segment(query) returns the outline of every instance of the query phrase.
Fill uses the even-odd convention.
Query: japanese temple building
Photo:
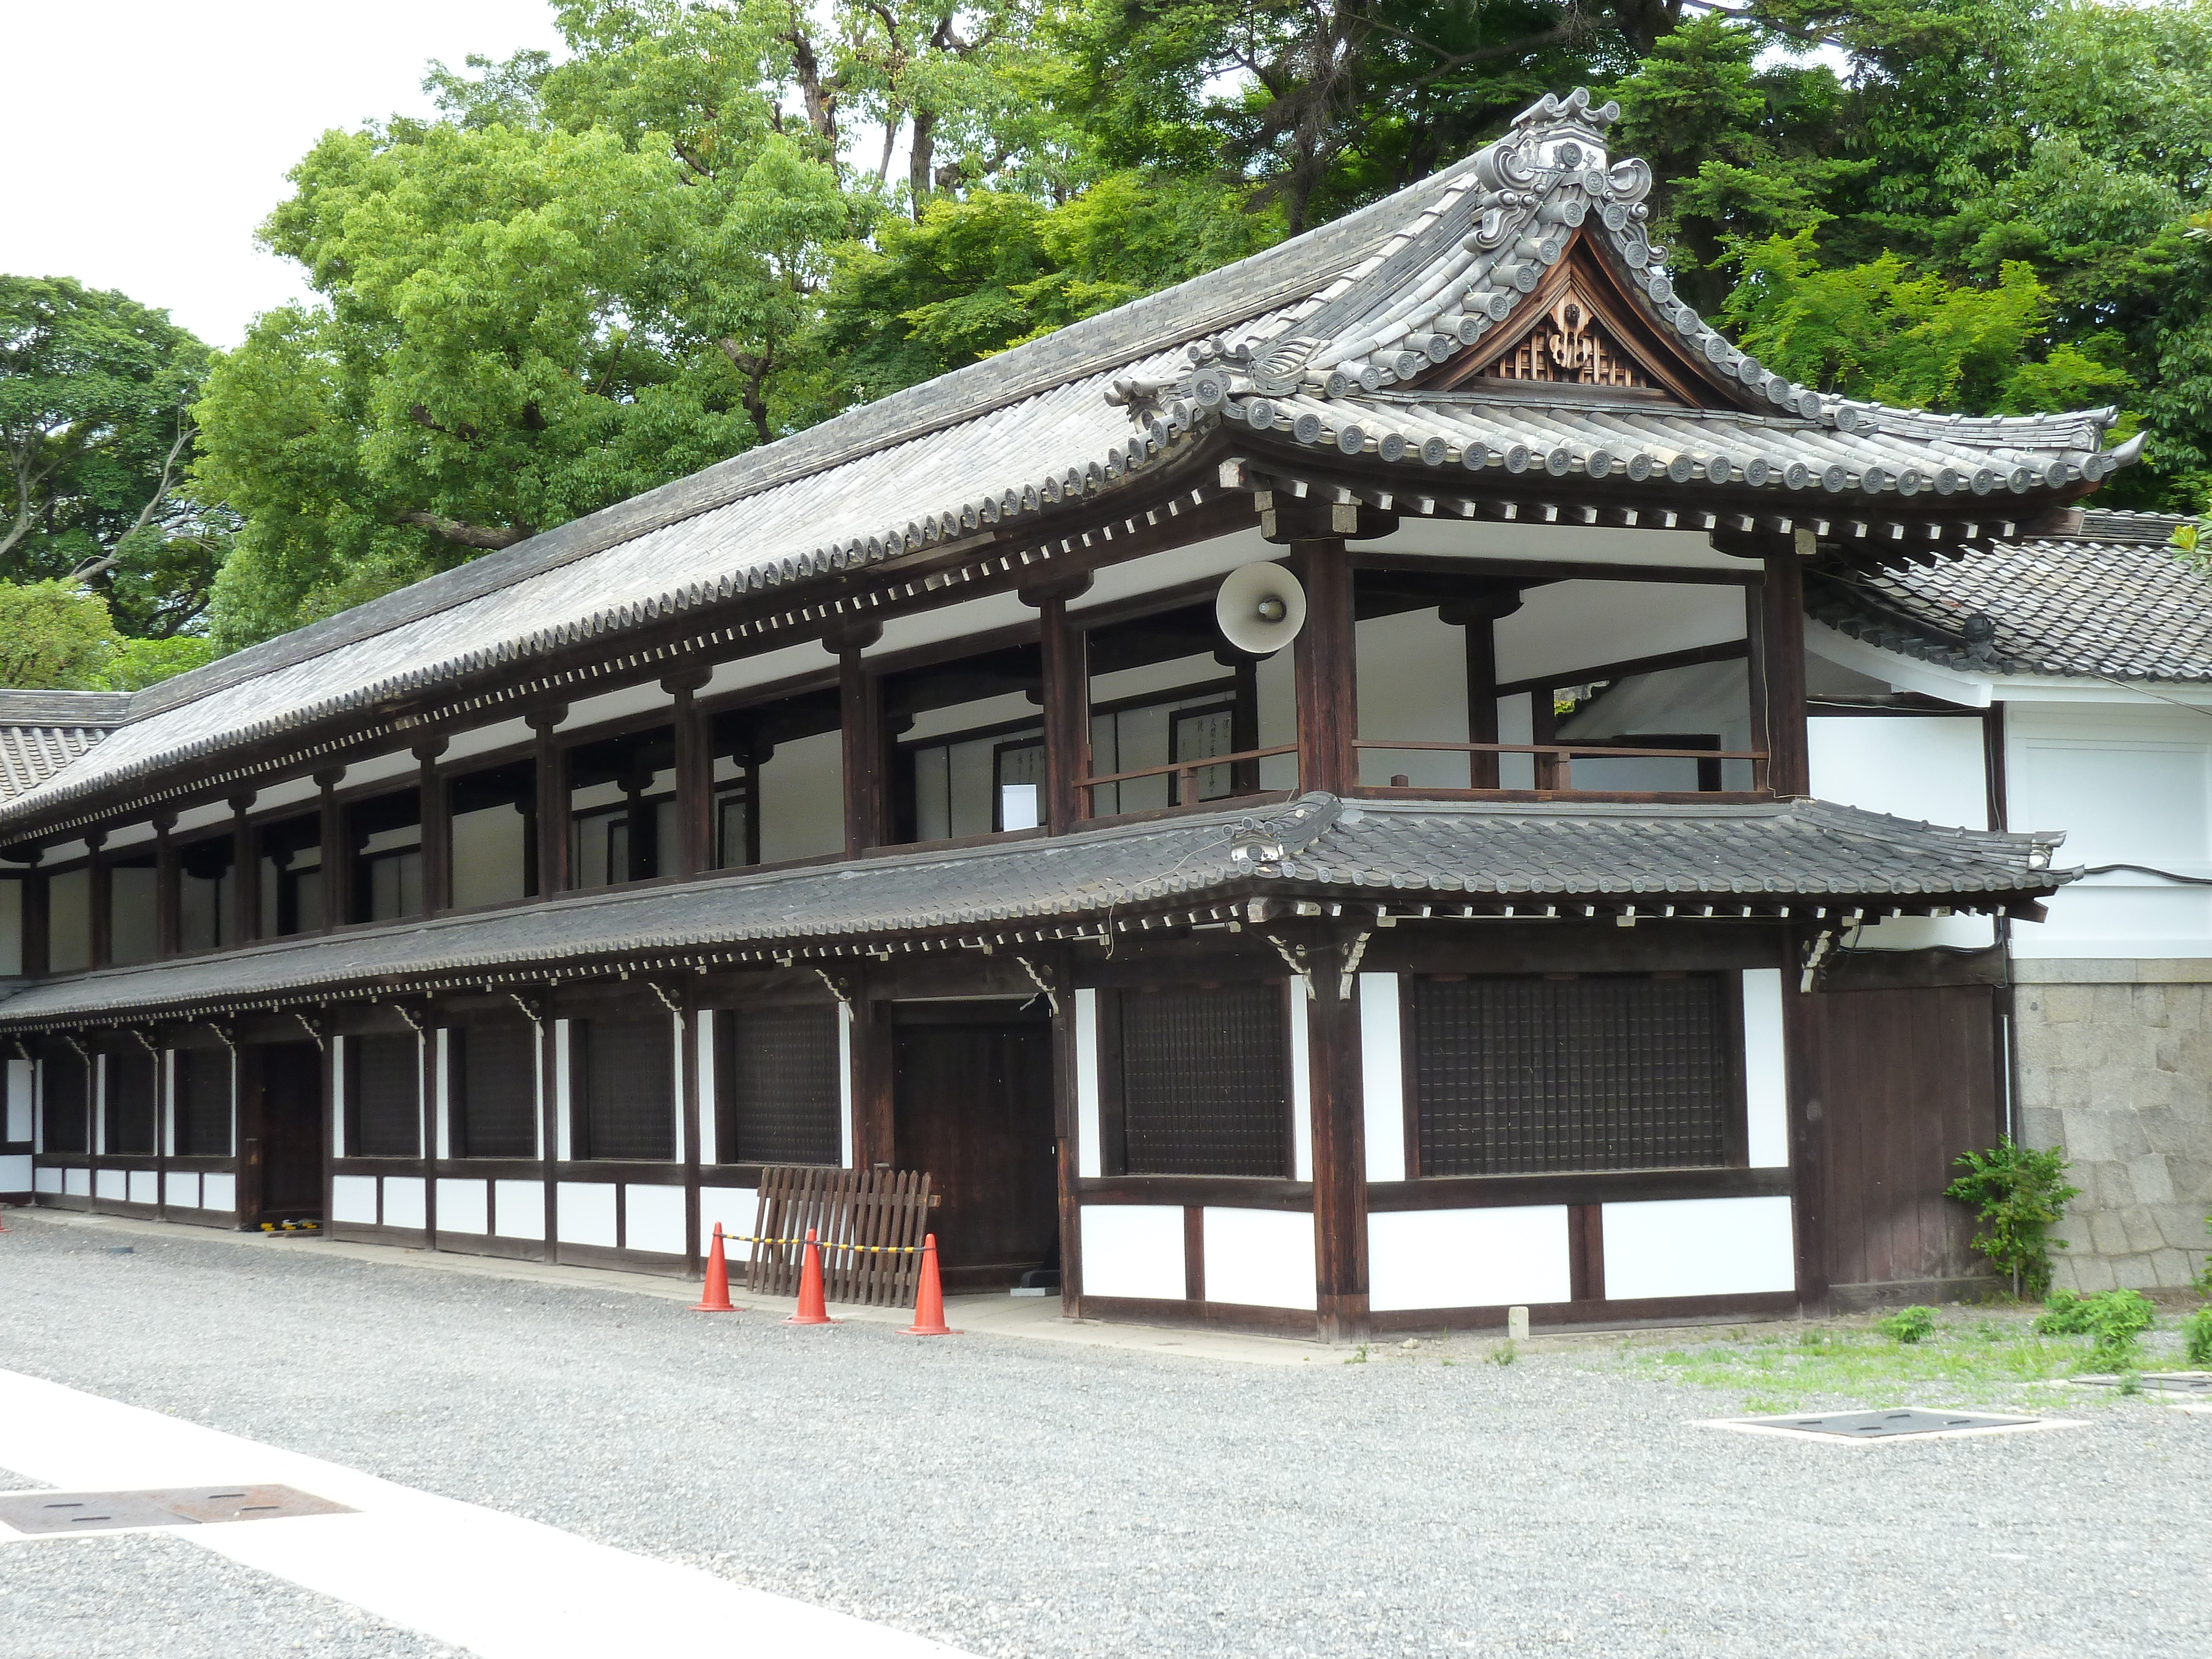
[[[1954,828],[1814,799],[1808,752],[1808,607],[2081,524],[2080,501],[2138,447],[2106,446],[2112,412],[1976,419],[1855,404],[1770,373],[1681,304],[1645,228],[1650,168],[1606,150],[1613,108],[1547,97],[1480,153],[1348,218],[137,694],[0,693],[0,1041],[9,1055],[5,1188],[46,1204],[231,1228],[316,1217],[337,1236],[520,1257],[693,1272],[714,1224],[747,1231],[763,1165],[927,1170],[951,1285],[988,1289],[1056,1273],[1071,1314],[1239,1322],[1329,1336],[1498,1322],[1513,1304],[1553,1324],[1815,1310],[1958,1290],[1980,1272],[1941,1192],[1950,1158],[2014,1124],[2001,1007],[1960,998],[1941,948],[1863,949],[1892,921],[1978,916],[2025,929],[2065,882],[2056,825]],[[1927,1233],[1910,1275],[1866,1270],[1869,1228]]]

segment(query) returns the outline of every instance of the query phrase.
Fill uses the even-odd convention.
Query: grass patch
[[[1731,1330],[1706,1341],[1659,1350],[1624,1345],[1618,1358],[1632,1369],[1738,1395],[1747,1414],[1780,1413],[1851,1400],[1873,1407],[1905,1402],[1941,1405],[1988,1404],[2024,1395],[2050,1404],[2053,1393],[2033,1386],[2091,1371],[2087,1337],[2037,1334],[2027,1318],[1971,1314],[1935,1322],[1926,1333],[1903,1342],[1877,1328],[1842,1326],[1778,1326],[1759,1331]],[[2096,1391],[2084,1389],[2069,1396],[2069,1407]]]

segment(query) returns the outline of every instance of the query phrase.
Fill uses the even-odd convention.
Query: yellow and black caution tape
[[[724,1233],[722,1237],[725,1244],[768,1244],[802,1246],[812,1242],[819,1249],[872,1253],[919,1253],[922,1246],[885,1246],[818,1240],[810,1241],[803,1237],[758,1237]]]

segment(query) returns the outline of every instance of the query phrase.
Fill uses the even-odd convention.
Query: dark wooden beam
[[[712,866],[711,823],[714,795],[710,723],[695,706],[696,692],[710,678],[710,670],[695,669],[662,679],[662,688],[672,695],[675,759],[678,846],[673,849],[663,849],[663,856],[672,862],[659,873],[689,877]]]
[[[567,791],[563,751],[556,737],[556,729],[568,714],[566,706],[557,704],[533,710],[526,718],[535,735],[534,775],[539,898],[550,897],[568,890],[570,884],[568,864],[569,839]]]
[[[1361,1341],[1370,1332],[1370,1316],[1360,1024],[1356,1002],[1340,995],[1341,968],[1352,947],[1349,940],[1340,940],[1310,953],[1311,996],[1297,1014],[1308,1019],[1318,1333],[1325,1341]]]
[[[1294,567],[1306,590],[1309,611],[1294,646],[1301,790],[1342,793],[1357,781],[1355,659],[1351,575],[1343,540],[1333,538],[1293,543]]]
[[[177,816],[173,811],[165,809],[153,816],[155,830],[155,938],[156,959],[167,959],[178,954],[179,937],[179,870],[177,852],[172,836]]]
[[[1778,796],[1803,796],[1810,793],[1805,684],[1802,565],[1795,550],[1771,553],[1766,561],[1766,579],[1760,591],[1762,672],[1767,734],[1764,744],[1770,757],[1767,767],[1767,785]]]
[[[869,670],[858,648],[848,648],[840,654],[840,697],[843,751],[843,784],[846,857],[855,858],[889,840],[886,791],[887,733],[882,711],[882,680]]]
[[[1595,682],[1617,680],[1634,675],[1659,672],[1672,669],[1742,659],[1750,649],[1747,641],[1733,641],[1655,655],[1558,670],[1547,674],[1497,685],[1498,696],[1512,696],[1524,691],[1542,692],[1559,687],[1582,685]]]
[[[1086,814],[1074,781],[1089,774],[1089,693],[1085,635],[1070,621],[1064,596],[1054,595],[1040,600],[1047,781],[1042,817],[1050,833],[1061,834]]]
[[[103,849],[106,836],[96,830],[86,836],[89,858],[88,867],[89,954],[90,966],[95,969],[110,966],[112,957],[112,886],[109,861]]]
[[[323,931],[326,933],[348,921],[348,899],[350,890],[349,849],[344,845],[343,813],[335,792],[345,775],[343,769],[326,769],[313,775],[319,789],[318,805],[320,880],[323,899]]]
[[[411,748],[418,764],[420,858],[423,915],[435,915],[452,908],[451,817],[449,799],[437,763],[449,744],[443,733],[419,739]]]
[[[230,796],[228,803],[233,811],[232,907],[233,947],[246,945],[258,937],[259,882],[254,852],[254,835],[247,816],[256,797],[251,790]]]

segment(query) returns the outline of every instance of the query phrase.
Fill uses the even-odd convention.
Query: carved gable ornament
[[[1632,358],[1625,354],[1598,320],[1594,306],[1578,286],[1570,281],[1528,334],[1496,362],[1489,373],[1501,379],[1613,387],[1650,388],[1651,381]]]

